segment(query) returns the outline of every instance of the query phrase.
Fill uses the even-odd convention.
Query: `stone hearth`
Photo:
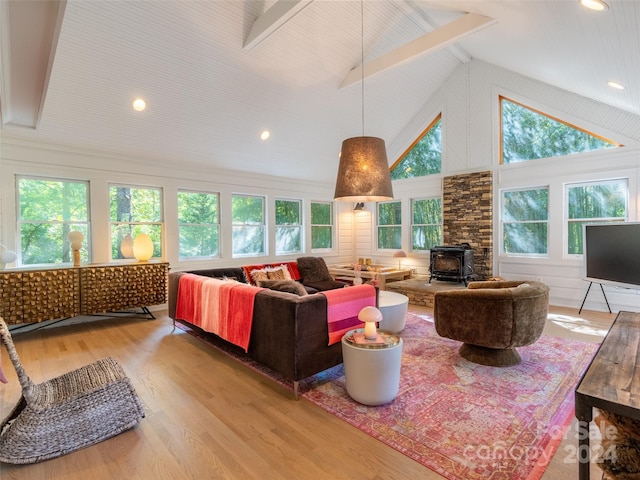
[[[429,283],[429,276],[416,276],[411,279],[391,282],[386,284],[386,290],[406,295],[409,299],[410,304],[433,308],[435,292],[440,290],[465,289],[466,287],[463,282],[458,283],[450,281],[445,281],[433,280]]]

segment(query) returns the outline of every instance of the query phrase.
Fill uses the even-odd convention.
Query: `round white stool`
[[[405,327],[409,298],[399,293],[387,291],[379,291],[379,309],[383,316],[383,320],[379,322],[379,329],[386,330],[395,333],[401,332]]]
[[[385,404],[391,401],[397,396],[399,388],[402,352],[402,338],[389,332],[378,331],[385,343],[381,345],[357,344],[353,337],[353,333],[362,332],[362,328],[347,332],[342,339],[342,347],[346,388],[348,394],[359,403],[372,406]]]

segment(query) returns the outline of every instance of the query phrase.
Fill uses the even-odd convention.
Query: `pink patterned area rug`
[[[300,389],[303,397],[446,478],[453,480],[536,480],[540,478],[556,450],[573,416],[575,386],[599,345],[543,335],[534,345],[518,348],[523,362],[515,367],[502,368],[482,366],[465,360],[458,355],[459,342],[437,336],[431,315],[408,313],[406,329],[402,332],[403,352],[399,394],[391,403],[371,408],[351,400],[346,392],[343,366],[339,365],[301,382]],[[205,340],[282,384],[290,386],[286,380],[216,341],[210,342],[205,334]]]

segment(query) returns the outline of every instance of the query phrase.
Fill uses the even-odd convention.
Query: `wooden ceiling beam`
[[[251,50],[267,38],[290,20],[314,0],[278,0],[275,4],[270,7],[266,12],[255,21],[247,37],[243,46],[243,50]]]
[[[363,78],[371,77],[399,65],[431,52],[441,49],[453,44],[463,38],[479,31],[495,23],[496,19],[473,13],[468,13],[463,16],[394,50],[350,71],[339,88],[344,88],[358,82]],[[364,67],[364,76],[362,71]]]

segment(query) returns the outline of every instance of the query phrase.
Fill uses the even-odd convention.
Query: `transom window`
[[[392,166],[390,174],[392,180],[405,179],[441,173],[442,145],[442,135],[441,114],[439,114],[429,125],[425,130]]]
[[[504,191],[502,197],[502,248],[504,254],[544,255],[548,253],[549,190],[546,186],[541,188]]]
[[[275,204],[276,226],[275,238],[276,246],[276,255],[280,255],[298,253],[302,252],[302,221],[301,208],[302,202],[299,200],[288,200],[276,199]]]
[[[315,251],[322,250],[329,250],[333,248],[334,229],[333,222],[333,205],[329,202],[311,202],[311,249]]]
[[[219,237],[220,233],[219,210],[219,194],[199,192],[179,191],[178,198],[179,258],[184,259],[219,257]]]
[[[88,195],[89,182],[61,179],[25,177],[17,177],[17,191],[19,246],[19,261],[21,265],[39,265],[73,263],[68,234],[72,231],[80,231],[84,237],[80,251],[80,258],[83,263],[91,260],[90,213]]]
[[[571,184],[566,186],[567,204],[567,254],[572,255],[581,255],[583,251],[583,224],[588,223],[606,223],[627,221],[628,215],[628,179],[618,179],[598,182]]]
[[[127,185],[112,185],[109,189],[111,246],[111,259],[117,259],[132,258],[131,249],[122,248],[128,243],[123,240],[134,241],[138,235],[143,233],[149,236],[153,244],[153,253],[152,258],[161,258],[163,254],[163,225],[162,188],[142,187]]]
[[[266,251],[266,246],[265,201],[264,197],[247,195],[232,195],[232,255],[235,257],[244,257],[265,255]]]
[[[411,202],[411,211],[412,224],[411,226],[412,238],[411,251],[423,252],[429,250],[434,246],[442,244],[442,203],[441,198],[432,198],[430,199],[413,199]]]
[[[389,202],[379,202],[377,205],[377,229],[378,249],[401,249],[402,232],[401,205],[401,201],[391,201]]]
[[[621,146],[620,144],[558,119],[501,96],[499,97],[501,113],[501,163],[507,164],[543,158],[567,155],[581,152],[611,148]]]

